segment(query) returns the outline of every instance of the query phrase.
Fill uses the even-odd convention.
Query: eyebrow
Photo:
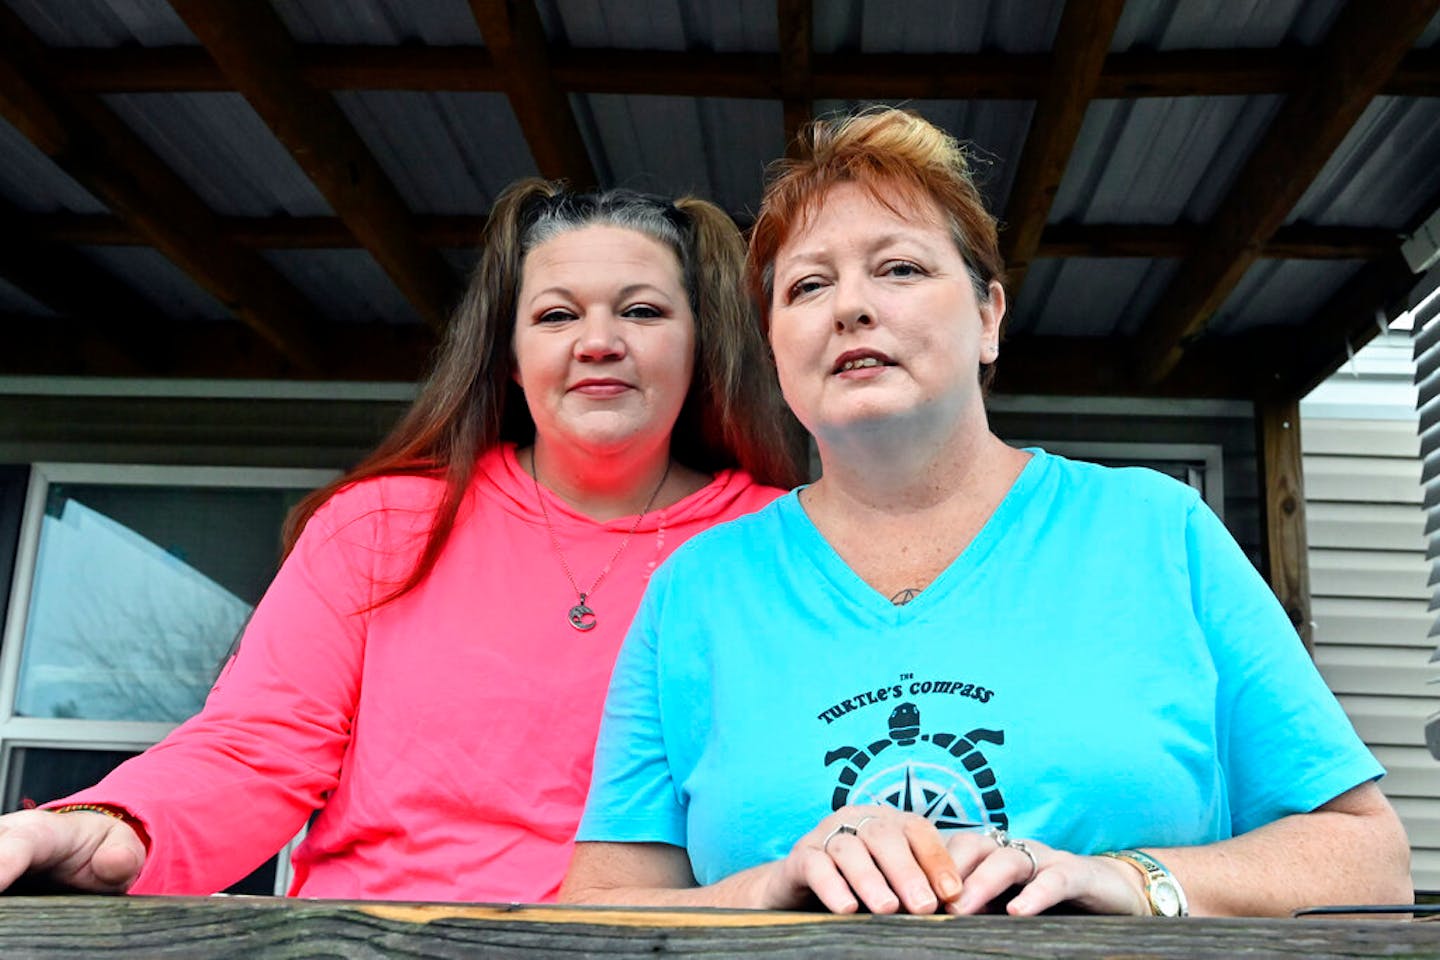
[[[651,291],[663,297],[668,301],[673,298],[661,288],[649,283],[642,282],[626,285],[617,292],[617,299],[623,300],[640,291]],[[570,289],[559,285],[554,285],[538,291],[527,300],[527,304],[532,303],[545,295],[556,294],[566,299],[575,300],[575,295]]]
[[[899,242],[916,240],[911,231],[891,231],[874,236],[864,248],[867,253]],[[796,262],[807,263],[813,263],[827,259],[826,252],[822,249],[810,248],[791,255],[782,260],[778,259],[776,263],[777,268],[783,263],[787,264]]]

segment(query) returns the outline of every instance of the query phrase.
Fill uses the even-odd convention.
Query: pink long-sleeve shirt
[[[599,621],[589,633],[572,629],[566,614],[576,599],[547,533],[531,479],[507,444],[484,455],[452,535],[431,574],[405,597],[371,611],[362,610],[405,577],[423,545],[439,481],[396,476],[363,482],[335,495],[313,518],[255,612],[236,657],[226,666],[201,712],[157,745],[65,802],[115,803],[142,821],[152,840],[151,851],[132,893],[206,893],[225,887],[257,867],[319,809],[295,856],[292,896],[504,902],[552,900],[567,866],[591,774],[592,752],[612,663],[652,570],[683,541],[718,522],[754,511],[780,494],[737,471],[724,471],[697,493],[645,516],[590,601]],[[542,488],[559,546],[582,589],[588,589],[636,520],[633,516],[597,524]]]

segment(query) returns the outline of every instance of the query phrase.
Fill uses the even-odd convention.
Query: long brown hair
[[[721,209],[691,196],[674,203],[624,190],[576,194],[553,182],[528,178],[511,185],[496,201],[484,232],[480,257],[436,356],[435,365],[411,408],[376,450],[344,476],[305,497],[288,515],[283,532],[287,556],[313,513],[341,489],[370,478],[394,475],[430,476],[444,479],[444,492],[436,506],[426,543],[409,577],[375,605],[383,605],[414,589],[432,570],[449,537],[480,455],[503,441],[530,444],[536,432],[523,395],[514,381],[513,331],[524,257],[531,249],[565,231],[599,223],[637,230],[671,247],[680,262],[696,326],[696,369],[672,435],[672,455],[687,466],[707,472],[738,466],[762,483],[788,488],[806,479],[804,433],[783,403],[752,306],[744,291],[744,244],[735,225]]]

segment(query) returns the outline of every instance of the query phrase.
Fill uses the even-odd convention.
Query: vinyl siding
[[[1353,418],[1302,415],[1302,437],[1316,664],[1360,734],[1389,772],[1380,784],[1406,824],[1412,848],[1412,879],[1418,891],[1440,892],[1440,765],[1425,748],[1423,726],[1435,707],[1435,687],[1427,683],[1434,671],[1426,667],[1435,642],[1427,636],[1435,616],[1427,610],[1429,597],[1417,423],[1410,394],[1400,394],[1386,418]],[[1326,414],[1342,412],[1331,402],[1324,405]],[[1347,388],[1357,379],[1342,372]]]

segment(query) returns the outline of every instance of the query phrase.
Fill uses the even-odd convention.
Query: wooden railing
[[[0,957],[11,960],[26,958],[287,957],[515,957],[796,956],[834,958],[865,956],[944,957],[1186,958],[1207,957],[1440,957],[1440,923],[1405,920],[1294,919],[1290,920],[1180,920],[1063,916],[1018,919],[1006,917],[833,917],[819,914],[700,910],[572,908],[554,906],[413,904],[232,897],[19,897],[0,897]]]

